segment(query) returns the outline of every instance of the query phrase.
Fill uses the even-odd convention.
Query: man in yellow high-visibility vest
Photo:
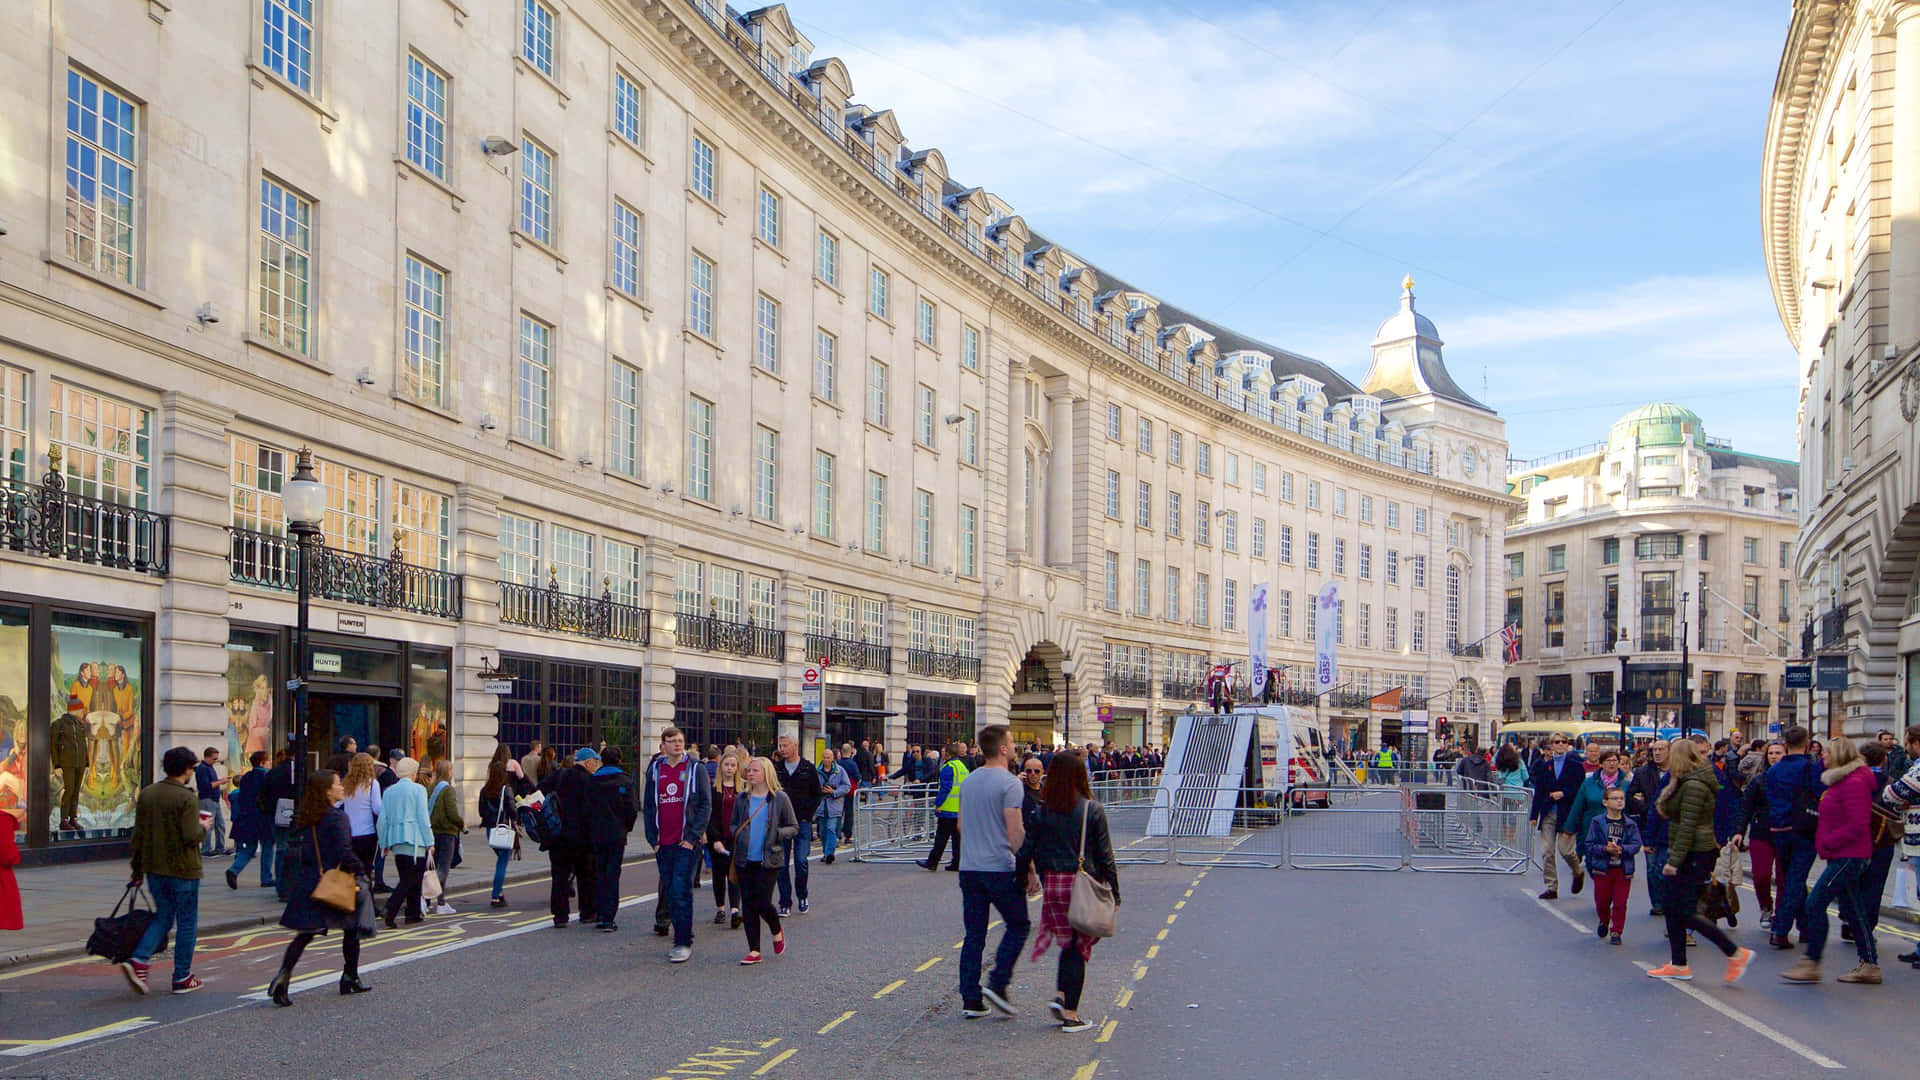
[[[1395,756],[1390,745],[1383,744],[1376,756],[1374,764],[1380,783],[1390,785],[1395,782],[1394,770]]]
[[[963,756],[964,743],[952,742],[945,749],[947,759],[939,768],[935,807],[936,832],[931,852],[927,860],[918,864],[925,870],[938,870],[941,856],[950,841],[952,846],[952,857],[947,866],[948,870],[957,871],[959,867],[961,837],[958,830],[960,803],[959,787],[970,771]]]

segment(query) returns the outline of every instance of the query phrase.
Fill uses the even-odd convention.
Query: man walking
[[[591,777],[587,795],[588,840],[592,851],[594,887],[593,904],[598,929],[603,932],[617,931],[620,874],[628,836],[638,816],[639,800],[635,780],[623,770],[618,748],[610,747],[602,752],[600,766]]]
[[[602,765],[598,752],[589,747],[582,747],[575,751],[572,765],[554,770],[540,786],[547,798],[555,800],[560,823],[558,835],[546,837],[544,844],[550,859],[550,911],[555,927],[568,926],[573,899],[577,897],[579,922],[598,920],[595,905],[595,878],[588,814],[588,791],[593,773]]]
[[[822,845],[822,863],[829,865],[834,863],[841,821],[850,801],[852,783],[847,770],[832,749],[824,749],[816,772],[821,790],[817,822]]]
[[[1547,755],[1535,766],[1532,774],[1534,795],[1529,821],[1541,834],[1544,889],[1539,898],[1545,900],[1557,899],[1558,872],[1554,856],[1556,849],[1573,873],[1572,893],[1580,894],[1585,880],[1577,852],[1577,837],[1569,830],[1568,817],[1586,775],[1583,756],[1571,747],[1567,736],[1557,734],[1550,737]]]
[[[642,794],[646,839],[654,847],[662,885],[656,904],[669,910],[674,942],[667,959],[679,964],[691,958],[693,869],[701,856],[696,841],[705,836],[711,811],[712,790],[704,767],[685,753],[685,737],[679,729],[669,726],[662,737],[663,754],[651,762]]]
[[[938,788],[935,794],[935,819],[936,831],[931,852],[927,860],[917,865],[930,871],[938,870],[944,848],[951,842],[953,849],[952,858],[947,865],[948,870],[957,872],[960,868],[961,853],[959,788],[971,772],[963,757],[964,744],[956,742],[947,745],[947,761],[938,767]]]
[[[959,883],[963,905],[964,938],[959,965],[959,989],[965,1018],[976,1019],[987,1015],[987,1004],[1010,1017],[1016,1012],[1008,996],[1013,969],[1031,928],[1024,891],[1016,877],[1016,854],[1024,842],[1023,785],[1010,769],[1011,747],[1006,725],[989,725],[979,735],[983,766],[967,774],[959,787],[959,832],[968,838],[965,850],[960,856]],[[983,987],[981,980],[983,956],[990,912],[997,909],[1005,925],[993,968]]]
[[[171,987],[173,994],[192,993],[204,985],[191,971],[197,936],[198,903],[202,869],[199,845],[207,833],[206,819],[190,781],[197,758],[188,747],[169,748],[161,760],[167,778],[146,787],[138,797],[131,841],[131,885],[138,886],[144,880],[155,902],[155,916],[130,956],[118,966],[131,987],[140,994],[148,994],[149,960],[160,948],[167,933],[172,930],[174,958]]]
[[[272,878],[278,900],[284,904],[288,898],[288,877],[286,873],[286,857],[291,823],[296,809],[297,793],[294,780],[294,762],[292,752],[283,749],[262,787],[261,808],[268,825],[269,850],[265,856],[268,866],[262,873]]]
[[[1815,860],[1815,835],[1818,825],[1818,802],[1826,787],[1821,778],[1822,766],[1809,755],[1810,732],[1797,724],[1783,731],[1786,755],[1762,775],[1768,807],[1769,836],[1775,851],[1775,871],[1780,877],[1780,898],[1770,925],[1769,945],[1783,950],[1794,947],[1790,935],[1797,923],[1804,934],[1806,927],[1807,880]]]
[[[231,854],[226,848],[227,834],[227,821],[225,791],[230,782],[229,778],[220,776],[218,768],[222,753],[215,747],[207,747],[194,771],[198,810],[211,815],[211,825],[201,847],[201,857],[213,857]]]
[[[1649,762],[1634,771],[1628,790],[1628,813],[1635,817],[1641,833],[1643,850],[1647,866],[1646,874],[1651,916],[1663,916],[1668,880],[1662,871],[1669,852],[1669,822],[1656,808],[1659,797],[1669,779],[1667,768],[1669,745],[1656,738],[1649,747]]]
[[[796,895],[800,915],[809,911],[809,857],[813,834],[814,819],[822,799],[822,780],[814,765],[801,756],[795,739],[783,735],[776,741],[778,759],[775,765],[781,787],[792,803],[799,825],[799,832],[790,843],[788,860],[780,869],[778,879],[780,918],[790,917]]]

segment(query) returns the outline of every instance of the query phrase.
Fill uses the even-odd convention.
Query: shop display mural
[[[407,721],[407,753],[422,763],[422,773],[427,774],[432,763],[449,756],[451,750],[449,725],[450,687],[449,661],[446,655],[416,653],[409,667],[409,698],[411,713]]]
[[[28,756],[29,736],[26,709],[31,681],[28,669],[29,630],[25,613],[0,609],[0,810],[15,810],[16,834],[24,840],[30,798],[26,772]]]
[[[243,771],[250,755],[257,750],[272,751],[274,724],[273,653],[230,646],[228,650],[226,722],[226,758],[230,770]]]
[[[92,838],[130,831],[134,818],[134,805],[145,778],[142,731],[144,637],[137,626],[109,618],[55,614],[50,645],[50,763],[48,820],[55,834],[81,833]]]

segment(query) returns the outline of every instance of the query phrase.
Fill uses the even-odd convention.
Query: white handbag
[[[506,802],[506,786],[502,785],[500,796],[500,802],[496,817],[496,825],[488,831],[488,844],[494,851],[511,851],[515,844],[516,831],[514,825],[506,819],[504,813]]]
[[[1113,889],[1106,883],[1095,878],[1088,872],[1085,857],[1086,832],[1093,804],[1089,800],[1083,811],[1078,866],[1072,883],[1067,917],[1069,924],[1076,932],[1097,938],[1112,937],[1116,931],[1116,905]]]

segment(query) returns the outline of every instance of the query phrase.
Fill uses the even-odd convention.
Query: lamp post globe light
[[[293,729],[294,774],[296,791],[303,790],[307,773],[308,687],[311,658],[308,639],[310,615],[312,552],[322,531],[321,526],[327,503],[326,487],[315,478],[310,447],[298,450],[294,475],[284,486],[282,496],[288,531],[296,542],[297,613],[295,643],[295,674],[289,685],[295,691]]]

